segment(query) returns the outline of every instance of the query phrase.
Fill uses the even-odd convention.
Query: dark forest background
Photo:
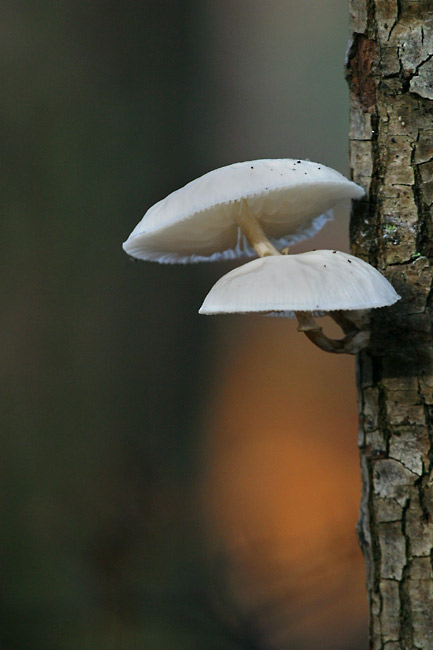
[[[203,318],[196,313],[210,286],[231,267],[227,264],[172,266],[132,262],[120,245],[150,205],[198,175],[229,162],[265,157],[298,157],[321,161],[348,174],[347,149],[348,98],[342,70],[347,40],[347,8],[345,0],[220,0],[134,0],[124,3],[113,0],[5,0],[0,8],[1,140],[1,265],[2,307],[0,311],[1,473],[0,650],[178,650],[358,647],[365,618],[363,595],[348,600],[344,584],[361,592],[363,580],[353,532],[357,505],[356,415],[352,359],[325,360],[296,334],[294,324],[275,319]],[[347,247],[348,206],[337,211],[337,219],[305,247]],[[342,530],[326,515],[322,529],[313,527],[327,508],[317,495],[332,495],[336,512],[347,512],[337,499],[353,492]],[[265,464],[247,464],[254,425],[275,451]],[[262,508],[273,524],[257,521],[253,537],[230,536],[241,518]],[[321,453],[315,475],[303,484],[302,463],[325,444],[323,434],[339,458]],[[229,464],[225,460],[233,442],[232,428],[245,433],[243,452]],[[340,478],[338,466],[353,467],[353,489],[338,481],[327,493],[326,481]],[[277,537],[284,556],[271,571],[267,564]],[[273,410],[276,440],[258,414]],[[272,578],[283,573],[289,586],[274,592]],[[317,434],[317,444],[294,452],[294,441],[312,440]],[[277,484],[270,481],[280,460],[286,468]],[[313,521],[298,529],[298,523],[302,512]],[[266,567],[266,581],[256,575],[258,567]],[[325,609],[335,596],[333,614]]]

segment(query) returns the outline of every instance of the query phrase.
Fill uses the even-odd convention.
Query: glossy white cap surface
[[[300,254],[270,256],[251,261],[225,275],[216,283],[207,296],[199,312],[207,315],[223,313],[316,311],[325,312],[337,310],[359,310],[387,306],[396,302],[400,297],[385,277],[372,266],[360,259],[346,253],[328,250],[318,250]]]

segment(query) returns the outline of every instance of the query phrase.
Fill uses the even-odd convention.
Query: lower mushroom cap
[[[343,252],[328,250],[320,250],[294,255],[269,256],[255,260],[235,269],[222,277],[213,287],[204,301],[198,313],[205,314],[262,312],[311,311],[358,310],[388,306],[396,302],[400,297],[386,278],[372,266],[360,259]]]

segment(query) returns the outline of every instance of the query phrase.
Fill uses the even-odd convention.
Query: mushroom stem
[[[344,311],[333,311],[329,312],[329,316],[339,325],[345,334],[348,334],[354,331],[364,330],[368,328],[370,311],[365,309],[363,310],[351,310],[350,312]]]
[[[242,232],[245,236],[250,244],[255,250],[259,257],[263,257],[271,255],[279,255],[280,253],[269,240],[265,234],[258,218],[249,211],[247,203],[244,199],[240,199],[240,209],[236,217],[237,222]]]
[[[361,331],[354,329],[341,339],[332,339],[325,335],[322,328],[318,326],[311,314],[307,312],[295,312],[299,324],[298,331],[304,332],[311,342],[324,351],[332,353],[339,353],[356,354],[367,346],[369,341],[369,331]]]

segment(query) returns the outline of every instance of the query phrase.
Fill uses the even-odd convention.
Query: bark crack
[[[423,200],[422,191],[423,182],[420,165],[415,163],[415,156],[416,150],[413,146],[411,158],[411,163],[414,173],[414,183],[412,187],[414,203],[417,211],[418,233],[416,240],[416,250],[427,258],[431,263],[433,260],[433,232],[432,221],[429,208],[425,204]]]
[[[403,650],[411,650],[414,648],[412,615],[411,608],[411,601],[408,586],[408,582],[410,579],[410,551],[410,540],[406,531],[406,520],[410,505],[410,498],[403,509],[401,522],[402,528],[402,533],[405,540],[405,551],[406,563],[403,569],[402,578],[399,584],[400,612],[400,639]]]
[[[402,11],[401,2],[401,0],[397,0],[396,5],[396,16],[388,34],[387,41],[388,43],[390,39],[393,31],[398,24],[400,20]]]

